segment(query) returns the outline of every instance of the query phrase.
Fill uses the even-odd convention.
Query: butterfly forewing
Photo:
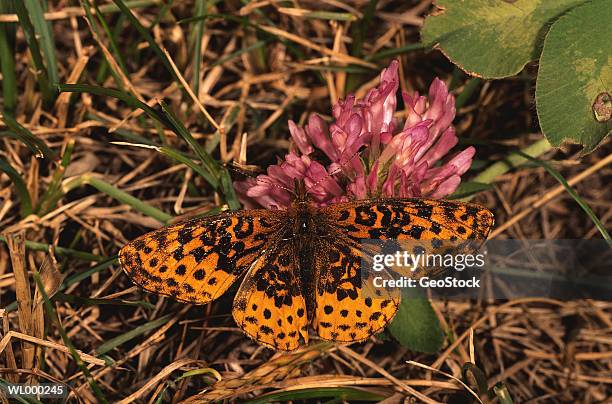
[[[306,302],[303,293],[304,289],[300,277],[300,273],[297,266],[299,262],[298,252],[291,240],[280,240],[279,243],[266,252],[248,272],[239,289],[235,298],[232,313],[236,322],[248,336],[267,346],[283,350],[293,350],[300,346],[300,337],[308,343]]]
[[[375,199],[336,204],[318,210],[325,220],[328,236],[320,240],[315,258],[316,288],[316,312],[313,325],[321,338],[342,342],[361,341],[382,330],[391,320],[397,311],[400,299],[397,293],[381,290],[371,290],[372,283],[364,282],[361,264],[371,258],[375,251],[368,251],[367,240],[438,240],[445,241],[474,239],[484,241],[493,224],[493,216],[491,212],[476,205],[435,200],[407,199]],[[475,248],[478,244],[472,244],[469,248]]]
[[[333,205],[320,209],[321,213],[343,234],[356,241],[368,239],[429,240],[435,239],[444,240],[455,240],[476,239],[485,240],[494,222],[493,215],[490,211],[477,205],[439,200],[411,199],[390,199],[361,200]]]
[[[227,290],[231,284],[249,268],[263,252],[270,241],[278,234],[281,224],[276,216],[270,210],[249,210],[218,215],[213,217],[196,219],[164,228],[144,235],[125,245],[119,253],[120,262],[124,270],[133,281],[148,291],[170,296],[178,300],[198,304],[205,304],[217,298]]]

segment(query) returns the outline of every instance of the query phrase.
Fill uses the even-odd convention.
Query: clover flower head
[[[471,165],[475,150],[473,146],[453,155],[448,154],[458,141],[452,122],[455,116],[455,99],[441,80],[436,77],[430,86],[428,95],[402,93],[407,116],[403,123],[394,118],[397,109],[398,71],[399,61],[394,61],[380,74],[380,84],[368,92],[363,99],[356,99],[352,93],[332,107],[333,120],[329,125],[318,114],[311,114],[304,128],[289,120],[289,128],[294,146],[280,163],[267,168],[267,174],[234,183],[240,199],[247,208],[263,207],[270,209],[287,208],[294,198],[293,191],[295,180],[303,181],[314,204],[320,206],[357,199],[384,197],[410,197],[440,199],[452,194],[460,184],[461,177]]]

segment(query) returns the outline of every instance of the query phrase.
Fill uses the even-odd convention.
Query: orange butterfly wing
[[[333,205],[320,209],[321,213],[343,234],[354,240],[373,239],[428,240],[457,240],[476,239],[484,241],[488,235],[494,223],[494,217],[491,211],[478,205],[465,203],[440,200],[385,198],[382,199],[361,200]]]
[[[376,298],[375,291],[367,291],[363,290],[361,268],[362,260],[366,258],[363,250],[355,242],[338,234],[333,240],[323,240],[319,243],[315,257],[316,288],[315,293],[315,307],[313,325],[319,336],[324,339],[344,343],[361,341],[380,331],[389,323],[396,313],[400,302],[399,297]]]
[[[286,350],[294,350],[300,346],[300,336],[307,344],[308,340],[307,328],[308,324],[306,302],[298,268],[299,259],[297,249],[292,241],[281,241],[262,256],[246,275],[235,297],[232,312],[236,322],[248,336],[267,346],[277,349]]]
[[[266,245],[275,237],[282,225],[272,211],[264,210],[249,210],[222,214],[210,217],[200,218],[170,226],[145,234],[125,245],[119,252],[119,261],[126,274],[136,283],[148,291],[173,297],[178,300],[196,304],[205,304],[221,296],[237,278],[247,271],[265,249]]]
[[[246,273],[233,305],[233,317],[247,335],[263,344],[277,349],[290,350],[297,348],[302,340],[308,342],[307,328],[310,319],[321,338],[344,343],[364,340],[383,329],[397,312],[400,298],[387,296],[376,298],[372,291],[363,291],[360,262],[372,254],[360,243],[364,239],[432,240],[458,240],[475,239],[484,241],[493,224],[492,212],[475,205],[451,202],[414,199],[374,199],[338,204],[316,210],[317,217],[323,221],[324,234],[310,234],[312,251],[302,251],[294,241],[280,239],[287,225],[294,225],[285,212],[262,210],[251,210],[228,213],[178,224],[143,235],[123,247],[119,254],[121,266],[131,279],[148,291],[170,296],[178,300],[199,304],[205,304],[219,297],[240,276]],[[313,268],[299,268],[300,254],[313,254]],[[300,279],[305,271],[315,270],[311,279]]]
[[[346,343],[361,341],[382,330],[391,320],[397,311],[401,298],[390,295],[380,297],[375,296],[381,291],[363,290],[361,267],[362,260],[367,258],[361,241],[366,239],[429,240],[457,240],[476,239],[483,243],[493,224],[493,214],[488,210],[476,205],[437,200],[407,199],[374,199],[332,205],[318,210],[329,224],[330,236],[319,242],[315,259],[316,287],[316,305],[313,326],[321,338]]]

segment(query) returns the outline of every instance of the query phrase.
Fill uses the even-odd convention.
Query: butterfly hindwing
[[[294,350],[300,346],[300,336],[307,344],[308,340],[307,326],[308,324],[306,302],[303,292],[300,276],[297,266],[299,261],[297,254],[297,250],[291,241],[281,241],[261,257],[247,273],[235,297],[232,313],[236,322],[248,336],[267,346],[283,350]]]
[[[362,282],[361,263],[366,257],[363,250],[353,241],[338,234],[332,241],[324,239],[320,241],[315,258],[316,287],[315,298],[316,305],[313,326],[321,338],[344,343],[361,341],[382,330],[396,314],[400,300],[399,297],[390,294],[376,295],[374,290],[364,289]]]
[[[125,245],[120,251],[119,260],[124,270],[133,281],[148,291],[173,297],[178,300],[198,304],[205,304],[217,298],[226,291],[233,282],[248,269],[278,232],[280,225],[277,218],[268,210],[251,210],[228,213],[196,219],[157,230],[146,234]]]

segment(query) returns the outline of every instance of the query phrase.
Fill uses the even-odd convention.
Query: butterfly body
[[[122,248],[119,255],[122,267],[132,280],[148,291],[170,296],[178,300],[198,304],[206,304],[222,295],[238,278],[243,278],[234,301],[232,313],[237,324],[248,336],[263,344],[277,349],[292,350],[309,341],[309,326],[323,339],[346,343],[361,341],[382,330],[395,314],[399,304],[399,297],[371,298],[362,289],[361,264],[365,254],[361,241],[367,239],[430,240],[485,239],[493,224],[492,212],[476,205],[436,200],[390,198],[361,200],[317,208],[308,198],[298,197],[289,208],[276,210],[257,209],[225,213],[181,223],[143,235]]]

